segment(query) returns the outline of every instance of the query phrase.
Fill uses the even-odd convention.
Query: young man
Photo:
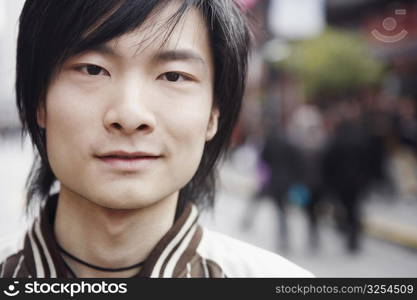
[[[40,208],[40,215],[26,234],[21,249],[0,264],[0,277],[249,277],[308,276],[312,274],[276,255],[203,228],[197,223],[198,209],[212,204],[214,196],[214,171],[218,160],[225,151],[240,109],[246,73],[249,33],[243,17],[234,1],[200,0],[165,1],[161,0],[27,0],[21,15],[17,51],[17,103],[24,128],[28,131],[39,154],[29,179],[28,208]],[[57,182],[58,193],[52,193]]]

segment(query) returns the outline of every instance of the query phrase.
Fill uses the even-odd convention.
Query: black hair
[[[20,118],[23,126],[22,135],[28,133],[37,152],[27,182],[26,208],[28,213],[31,207],[36,208],[48,198],[56,178],[49,165],[46,149],[45,131],[38,126],[36,113],[39,107],[44,104],[48,87],[54,75],[65,60],[74,55],[111,40],[137,28],[152,14],[162,8],[168,0],[27,0],[20,15],[16,68],[16,99]],[[165,29],[168,35],[188,9],[194,7],[200,11],[205,21],[209,34],[214,64],[214,103],[220,111],[220,115],[217,133],[213,139],[206,143],[202,159],[197,171],[189,183],[180,190],[179,202],[192,201],[200,206],[212,206],[214,202],[216,165],[227,150],[231,134],[239,115],[245,84],[248,55],[251,37],[245,17],[234,0],[183,0],[178,10],[173,13]]]

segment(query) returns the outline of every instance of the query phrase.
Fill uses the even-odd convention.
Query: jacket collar
[[[173,277],[178,271],[178,266],[191,259],[195,254],[197,244],[201,237],[201,231],[197,223],[199,214],[195,204],[187,203],[183,210],[178,216],[170,230],[166,233],[152,250],[140,272],[134,277]],[[35,220],[32,226],[28,231],[25,237],[24,250],[27,268],[32,277],[39,278],[60,278],[71,277],[58,248],[53,229],[55,214],[58,200],[58,196],[54,194],[47,202],[41,212],[40,217]]]

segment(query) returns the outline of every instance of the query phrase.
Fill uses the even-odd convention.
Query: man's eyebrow
[[[204,66],[206,66],[206,62],[199,54],[194,51],[185,49],[183,50],[179,49],[181,50],[166,50],[160,51],[155,54],[153,58],[154,61],[158,62],[179,61],[195,61],[202,64]]]
[[[90,48],[89,51],[97,52],[97,53],[109,56],[113,56],[120,57],[120,55],[111,47],[105,44],[98,44],[100,45],[96,45]]]

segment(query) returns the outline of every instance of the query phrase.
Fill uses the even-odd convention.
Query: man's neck
[[[157,243],[173,225],[177,201],[178,193],[144,208],[127,210],[110,209],[98,205],[62,187],[59,198],[54,225],[54,230],[57,241],[66,251],[88,263],[101,267],[114,269],[130,266],[145,260]],[[130,277],[139,272],[140,268],[115,273],[99,271],[83,265],[63,255],[66,262],[78,277]]]

